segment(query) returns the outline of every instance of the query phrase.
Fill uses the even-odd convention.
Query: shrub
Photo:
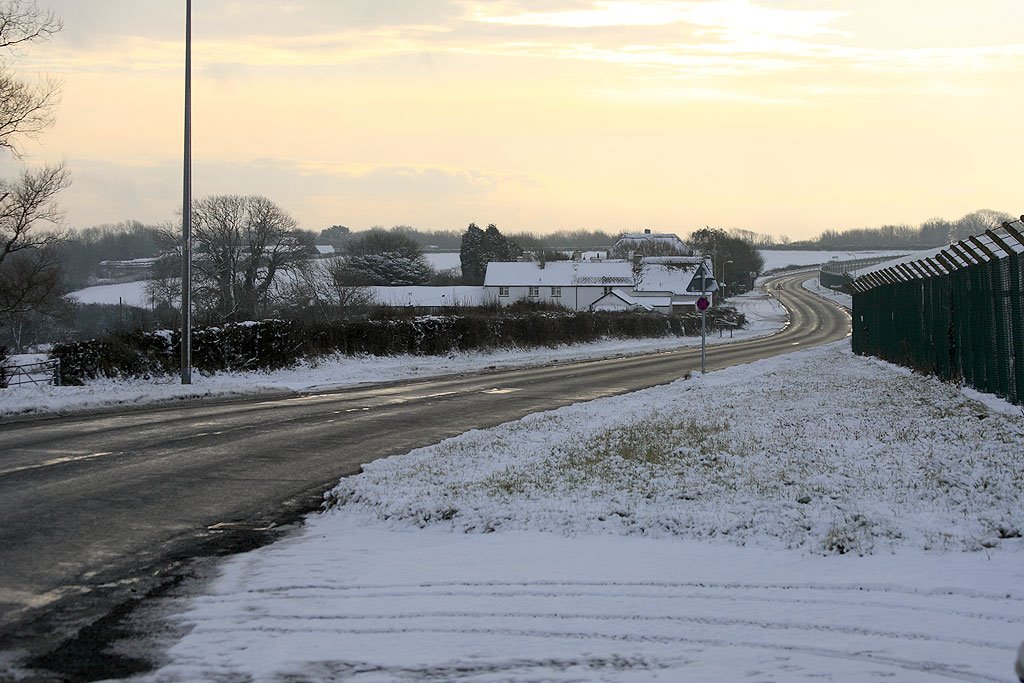
[[[496,311],[478,310],[452,315],[411,315],[401,308],[380,309],[374,317],[364,316],[328,322],[270,319],[194,329],[192,341],[192,365],[198,372],[243,371],[267,371],[291,366],[303,359],[338,353],[346,355],[442,355],[454,352],[509,347],[526,348],[595,341],[604,337],[627,338],[692,335],[700,332],[699,316],[692,314],[669,316],[636,312],[575,312],[564,309],[524,308]],[[150,377],[177,371],[180,355],[180,333],[176,331],[141,332],[135,331],[82,342],[55,344],[50,356],[60,360],[64,384],[80,384],[94,378]],[[707,317],[711,329],[724,320],[735,321],[728,309],[719,309]]]
[[[7,347],[0,345],[0,388],[7,388],[9,379],[7,369],[10,364],[10,358]]]

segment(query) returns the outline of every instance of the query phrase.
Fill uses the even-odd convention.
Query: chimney
[[[572,260],[575,261],[581,261],[583,256],[583,255],[582,251],[578,250],[574,250],[572,256]]]
[[[651,234],[651,230],[649,229],[644,229],[644,234]]]

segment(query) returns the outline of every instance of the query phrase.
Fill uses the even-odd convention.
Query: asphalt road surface
[[[194,557],[236,552],[271,541],[277,528],[318,507],[324,493],[342,477],[358,472],[363,463],[430,444],[474,428],[486,428],[542,410],[667,383],[700,367],[700,348],[656,354],[488,372],[310,394],[201,402],[0,423],[0,680],[16,660],[55,680],[86,680],[123,675],[144,668],[144,663],[100,652],[117,633],[119,623],[144,597],[165,589]],[[768,286],[790,311],[790,325],[771,337],[708,347],[707,366],[710,371],[844,338],[851,327],[848,313],[800,288],[806,274],[781,278]]]

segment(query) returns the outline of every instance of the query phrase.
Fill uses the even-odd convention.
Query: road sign
[[[709,306],[709,301],[707,297],[701,296],[696,300],[696,306],[699,311],[705,311]]]

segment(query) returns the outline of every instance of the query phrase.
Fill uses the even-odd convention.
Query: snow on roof
[[[630,233],[624,234],[616,241],[616,245],[626,242],[663,242],[668,243],[677,249],[686,251],[686,245],[677,235],[670,233],[651,233],[650,231],[641,233]]]
[[[614,303],[616,300],[630,307],[641,308],[648,310],[652,310],[652,304],[647,304],[641,303],[624,291],[620,289],[616,289],[601,296],[590,305],[590,310],[604,310],[610,305],[614,307]]]
[[[635,304],[646,308],[661,307],[671,307],[673,304],[671,295],[655,294],[638,291],[634,291],[630,293],[621,292],[621,290],[613,290],[619,292],[625,295],[624,300],[628,300]]]
[[[327,254],[335,254],[335,247],[332,245],[314,245],[318,253],[326,255]]]
[[[488,262],[484,286],[602,286],[621,285],[632,286],[633,282],[632,264],[623,260],[605,260],[601,261],[562,261],[548,262],[542,269],[538,262]]]
[[[639,292],[671,292],[679,294],[685,293],[699,266],[705,260],[701,257],[676,257],[644,257],[641,261],[636,277],[635,289]],[[710,278],[711,268],[709,261],[706,267]]]
[[[615,289],[597,299],[591,306],[593,308],[603,301],[610,299],[618,299],[631,306],[639,307],[648,310],[653,310],[654,307],[671,307],[673,298],[669,295],[645,295],[642,293],[630,292],[620,289]]]
[[[161,257],[148,257],[132,259],[118,260],[103,260],[99,262],[101,266],[111,267],[134,268],[146,268],[151,266]]]

